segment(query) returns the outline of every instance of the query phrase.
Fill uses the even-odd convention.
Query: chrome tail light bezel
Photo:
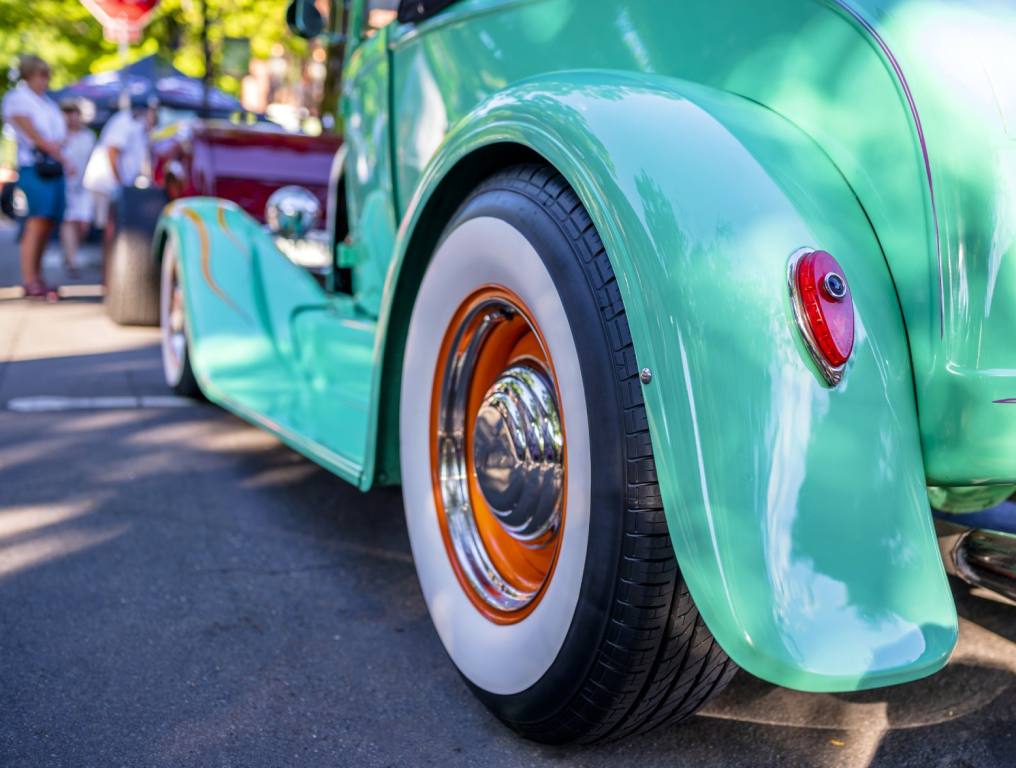
[[[829,387],[836,387],[842,380],[853,353],[853,340],[846,361],[839,365],[834,365],[826,358],[814,333],[799,289],[797,277],[799,267],[803,259],[814,253],[829,253],[816,248],[802,247],[793,253],[788,261],[787,272],[787,286],[795,322],[810,357],[824,380]],[[850,302],[851,312],[856,313],[853,303],[852,294],[848,291],[845,298]],[[846,286],[846,278],[841,269],[841,276]],[[853,321],[856,329],[856,317]]]

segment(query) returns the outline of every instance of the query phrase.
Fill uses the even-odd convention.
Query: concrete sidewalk
[[[5,403],[19,393],[73,397],[166,395],[157,358],[150,351],[139,355],[137,350],[158,344],[158,329],[118,327],[102,312],[101,257],[99,246],[92,244],[84,246],[78,255],[79,275],[73,279],[66,274],[59,246],[54,242],[47,249],[43,263],[45,279],[51,284],[60,286],[60,301],[54,304],[23,300],[15,228],[9,221],[0,221],[0,403]],[[120,361],[97,366],[84,362],[97,356]]]
[[[101,249],[97,243],[83,243],[76,257],[76,265],[81,273],[75,277],[69,276],[64,268],[62,252],[56,239],[52,239],[48,245],[43,258],[43,267],[44,277],[49,283],[66,287],[69,297],[91,292],[83,289],[95,288],[101,282]],[[17,224],[0,214],[0,292],[0,298],[10,298],[15,296],[17,289],[21,284],[17,238],[19,230]]]

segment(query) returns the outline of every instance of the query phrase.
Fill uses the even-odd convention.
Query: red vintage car
[[[268,197],[282,185],[297,184],[311,190],[326,205],[329,169],[341,142],[337,136],[327,134],[319,136],[286,133],[272,123],[256,123],[251,126],[240,126],[224,121],[189,120],[171,125],[156,135],[152,140],[153,178],[156,185],[165,189],[170,200],[183,196],[214,196],[234,201],[257,219],[262,220]]]
[[[233,201],[262,222],[269,195],[283,187],[295,184],[312,192],[325,211],[332,165],[343,141],[332,133],[315,136],[289,133],[271,123],[260,122],[242,126],[222,120],[187,119],[172,124],[156,132],[151,139],[152,170],[150,187],[125,189],[117,214],[116,233],[106,270],[106,308],[111,319],[123,325],[158,325],[158,266],[151,257],[151,238],[159,215],[167,202],[183,197],[212,196]]]

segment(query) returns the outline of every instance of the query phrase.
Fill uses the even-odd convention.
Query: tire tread
[[[549,742],[612,740],[671,724],[690,716],[726,685],[737,669],[710,634],[697,611],[678,568],[663,511],[647,417],[631,334],[616,277],[595,226],[575,192],[558,172],[544,165],[526,164],[506,169],[489,178],[475,191],[504,190],[526,196],[550,214],[573,245],[598,305],[608,338],[623,412],[627,483],[624,544],[619,557],[619,573],[607,629],[588,677],[577,695],[555,716],[541,723],[509,723],[527,737]]]
[[[146,237],[135,231],[122,231],[117,233],[111,251],[106,275],[107,287],[104,303],[108,315],[116,324],[129,325],[157,326],[159,322],[159,267],[151,255],[151,243]]]

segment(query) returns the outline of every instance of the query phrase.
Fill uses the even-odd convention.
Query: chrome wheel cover
[[[500,375],[487,394],[477,416],[473,439],[474,464],[478,481],[487,503],[503,528],[519,541],[534,541],[559,524],[563,479],[563,436],[552,386],[541,372],[530,365],[514,365]]]
[[[513,538],[534,548],[541,546],[539,539],[560,526],[564,467],[564,438],[555,391],[551,379],[535,361],[518,360],[499,375],[481,402],[472,439],[477,482],[499,525]],[[449,536],[455,556],[468,583],[485,602],[498,611],[518,611],[532,602],[540,590],[521,590],[511,585],[493,564],[480,535],[470,497],[467,455],[467,414],[469,390],[484,342],[497,325],[523,314],[507,300],[493,299],[481,303],[464,317],[451,338],[451,350],[443,375],[437,424],[439,489],[446,513]]]

